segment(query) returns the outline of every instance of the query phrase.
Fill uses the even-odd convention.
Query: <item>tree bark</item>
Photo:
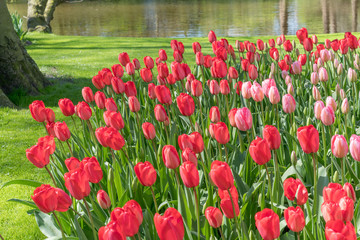
[[[58,0],[28,0],[28,6],[27,25],[28,31],[33,31],[48,32],[48,33],[52,32],[51,26],[50,23],[53,18],[53,15],[58,2]]]
[[[50,83],[41,72],[32,58],[28,54],[22,43],[16,34],[12,24],[11,18],[6,5],[5,0],[0,0],[0,88],[4,94],[1,94],[0,106],[5,105],[6,101],[4,96],[9,94],[15,90],[21,89],[32,95],[38,94],[39,90]]]

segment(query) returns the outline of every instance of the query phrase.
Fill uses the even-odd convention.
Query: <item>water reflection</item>
[[[224,2],[219,0],[183,0],[173,1],[167,0],[103,1],[103,0],[72,3],[63,3],[56,8],[54,19],[51,24],[55,34],[65,35],[108,36],[157,37],[179,37],[206,36],[210,29],[215,30],[219,35],[228,36],[269,35],[293,34],[301,27],[307,27],[310,33],[330,33],[360,30],[357,23],[358,9],[358,0],[250,0],[239,1],[233,0]],[[10,12],[16,11],[25,17],[27,8],[26,3],[8,3]]]

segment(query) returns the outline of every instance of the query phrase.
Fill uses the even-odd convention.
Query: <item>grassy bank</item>
[[[44,170],[35,168],[25,157],[25,151],[29,146],[34,145],[39,137],[43,136],[44,132],[43,127],[32,119],[27,107],[35,99],[43,100],[46,106],[53,108],[59,121],[63,119],[57,106],[58,99],[66,97],[71,99],[75,104],[81,100],[81,91],[82,87],[91,85],[91,77],[104,67],[109,67],[118,62],[117,57],[119,53],[124,51],[128,52],[131,58],[138,58],[142,64],[142,58],[147,55],[154,58],[158,56],[158,51],[161,47],[167,51],[169,59],[172,59],[172,51],[170,47],[170,39],[164,38],[114,38],[92,37],[61,36],[37,34],[30,34],[29,37],[33,44],[27,47],[28,51],[37,63],[42,71],[51,79],[53,85],[43,89],[41,95],[35,97],[25,96],[19,91],[11,96],[12,100],[24,109],[18,110],[0,109],[0,141],[2,148],[0,155],[0,184],[13,179],[32,179],[48,183],[50,182]],[[11,198],[16,198],[30,200],[33,188],[10,186],[0,190],[0,233],[6,239],[40,239],[44,237],[36,226],[34,218],[26,214],[27,207],[6,201]],[[204,54],[211,54],[207,38],[188,38],[180,40],[185,44],[185,59],[191,65],[194,61],[194,55],[191,48],[191,42],[198,41],[202,45],[207,47],[202,50]],[[318,35],[319,41],[326,39],[342,38],[344,34]],[[236,39],[242,40],[256,41],[257,37]],[[235,38],[228,38],[230,44],[234,44]],[[261,37],[261,39],[266,40],[273,37]]]

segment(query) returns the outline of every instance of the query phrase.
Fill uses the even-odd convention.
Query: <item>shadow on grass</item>
[[[28,95],[24,90],[18,89],[9,94],[9,99],[14,103],[20,108],[28,108],[29,104],[35,100],[42,100],[46,107],[58,107],[58,103],[59,99],[64,98],[68,98],[76,105],[78,102],[83,101],[81,91],[83,87],[87,86],[92,88],[94,92],[96,92],[96,88],[92,86],[91,81],[89,84],[89,79],[87,78],[74,79],[69,77],[52,77],[46,76],[52,84],[40,90],[40,94],[35,96]]]

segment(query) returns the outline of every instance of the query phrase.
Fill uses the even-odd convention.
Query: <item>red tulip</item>
[[[97,200],[101,208],[106,209],[108,209],[111,205],[111,201],[107,193],[103,190],[99,190],[97,194]]]
[[[89,181],[93,183],[97,183],[101,181],[103,177],[103,173],[100,165],[98,161],[95,157],[85,157],[81,162],[82,165],[89,178]]]
[[[177,152],[175,147],[171,145],[165,145],[162,150],[162,155],[163,161],[166,167],[172,169],[176,169],[180,164],[180,160]]]
[[[221,200],[220,205],[221,208],[225,216],[230,219],[234,218],[234,209],[235,207],[235,211],[236,217],[240,214],[240,210],[239,207],[238,202],[234,200],[233,204],[230,198],[225,198]],[[233,205],[234,203],[234,208],[233,209]]]
[[[142,124],[142,127],[143,133],[146,139],[150,140],[154,139],[156,135],[156,131],[154,125],[152,123],[146,122]]]
[[[214,31],[211,30],[208,35],[208,39],[210,43],[211,43],[215,42],[217,38],[216,37],[216,33],[215,35]]]
[[[260,84],[259,84],[255,81],[251,87],[250,90],[251,95],[254,101],[259,102],[261,102],[262,101],[264,97],[264,93],[262,88]]]
[[[114,78],[115,77],[120,79],[123,76],[124,72],[123,67],[119,64],[114,64],[111,68]]]
[[[111,80],[111,84],[113,89],[116,94],[120,94],[124,93],[125,89],[125,86],[123,82],[120,78],[114,77]]]
[[[130,60],[130,59],[127,53],[125,52],[121,53],[120,52],[118,59],[121,64],[121,65],[125,67],[128,62],[129,64]]]
[[[334,202],[338,203],[342,197],[348,196],[347,195],[345,191],[340,184],[336,183],[329,183],[328,186],[323,188],[323,194],[324,202]]]
[[[135,165],[134,170],[137,177],[141,184],[145,186],[151,186],[155,183],[157,176],[156,170],[155,170],[153,166],[150,162],[146,161],[147,162],[140,162]]]
[[[161,61],[167,61],[167,55],[165,50],[161,49],[159,51],[159,57]]]
[[[160,122],[164,122],[167,118],[167,114],[164,107],[162,105],[158,104],[157,104],[154,109],[154,112],[156,120]]]
[[[180,94],[177,98],[177,105],[179,109],[181,114],[185,116],[191,116],[194,112],[195,108],[195,104],[193,98],[189,95],[185,93],[180,93]]]
[[[100,77],[101,75],[101,79],[105,85],[110,85],[111,83],[112,75],[113,77],[111,70],[107,68],[105,68],[100,71],[99,72]]]
[[[185,161],[180,167],[180,175],[183,182],[185,186],[189,188],[193,188],[199,185],[199,173],[197,169],[195,164],[190,161]]]
[[[303,42],[304,49],[308,52],[311,52],[313,49],[313,44],[311,39],[309,38],[305,38]]]
[[[224,95],[228,95],[230,93],[230,89],[229,84],[227,80],[221,80],[220,83],[220,92]]]
[[[177,240],[182,240],[184,237],[184,225],[182,217],[180,213],[174,208],[168,208],[165,212],[163,216],[157,213],[155,214],[154,219],[155,226],[160,240],[170,240],[168,239]]]
[[[343,221],[339,220],[333,220],[335,221],[330,221],[326,223],[325,230],[325,235],[327,240],[356,240],[357,238],[354,226],[350,223],[352,222],[348,222],[347,221],[346,226]]]
[[[30,112],[32,116],[34,119],[35,120],[39,122],[43,122],[47,119],[46,118],[45,106],[43,102],[39,100],[34,100],[29,106]]]
[[[100,74],[93,76],[92,81],[93,84],[96,88],[100,90],[104,88],[105,87],[105,83],[102,80],[102,78]]]
[[[308,125],[310,126],[306,126],[298,128],[297,133],[297,137],[300,143],[301,147],[304,152],[308,154],[317,152],[319,148],[319,132],[315,129],[313,125]]]
[[[226,144],[229,142],[230,138],[229,130],[228,129],[227,125],[223,122],[219,122],[215,124],[212,124],[213,126],[214,135],[217,142],[221,144]]]
[[[71,157],[65,160],[65,164],[69,172],[70,171],[76,169],[80,167],[80,162],[77,158],[73,157]]]
[[[65,99],[60,99],[58,103],[60,109],[64,116],[71,116],[75,113],[75,109],[74,105],[70,99],[64,98]]]
[[[116,130],[120,130],[124,128],[124,123],[123,119],[121,115],[121,113],[112,111],[105,111],[103,115],[104,120],[106,124],[108,127],[112,127],[116,129]]]
[[[143,221],[143,218],[142,209],[138,202],[134,200],[130,200],[122,207],[127,211],[131,212],[136,216],[137,222],[138,220],[139,225],[141,225]]]
[[[96,105],[99,107],[97,108],[103,109],[105,108],[105,104],[106,98],[104,93],[99,91],[95,93],[95,97],[94,97]]]
[[[292,207],[287,208],[284,212],[284,215],[287,225],[291,231],[295,232],[299,232],[302,231],[305,226],[305,219],[303,210],[298,206],[296,208]]]
[[[49,164],[49,160],[50,150],[47,146],[46,148],[40,145],[35,145],[28,149],[26,151],[26,156],[30,162],[39,168],[42,168]]]
[[[94,95],[92,90],[90,90],[92,89],[88,87],[84,87],[82,90],[82,95],[84,100],[89,103],[94,101]]]
[[[205,211],[205,216],[208,221],[210,226],[214,228],[217,228],[221,226],[222,222],[222,220],[223,216],[221,212],[218,208],[212,207],[207,207]]]
[[[277,87],[273,86],[271,88],[270,86],[269,93],[269,102],[270,100],[271,104],[275,104],[274,105],[279,103],[280,101],[280,95]]]
[[[173,74],[175,80],[178,81],[179,81],[185,78],[186,76],[184,70],[181,65],[181,64],[177,62],[173,62],[171,65],[172,74]]]
[[[140,75],[143,80],[143,81],[148,83],[152,81],[153,76],[151,70],[147,68],[144,68],[140,70]]]
[[[151,69],[154,67],[154,61],[151,57],[147,56],[145,56],[143,60],[146,67],[146,68]]]
[[[284,190],[284,194],[290,201],[294,201],[296,196],[296,201],[298,205],[303,205],[307,202],[308,198],[308,192],[307,190],[301,181],[302,180],[296,179],[296,180],[292,178],[289,178],[284,181],[283,186]],[[296,195],[297,193],[297,197]]]
[[[133,236],[138,232],[140,224],[136,216],[133,212],[128,209],[117,207],[111,213],[111,221],[114,221],[121,226],[123,234],[128,237],[132,237]]]
[[[326,222],[334,220],[343,220],[343,214],[340,207],[338,203],[327,201],[325,201],[321,206],[321,210],[323,217],[325,221]]]
[[[211,107],[209,114],[210,121],[214,123],[216,123],[220,121],[220,116],[221,118],[219,108],[216,106],[212,106],[214,107]]]
[[[196,97],[198,97],[202,95],[203,91],[202,84],[201,82],[197,80],[193,80],[191,83],[191,94]]]
[[[257,67],[254,65],[250,65],[248,70],[249,76],[250,79],[253,80],[257,79],[258,75]]]
[[[256,139],[252,141],[249,148],[249,152],[252,158],[257,164],[262,165],[266,164],[271,158],[271,152],[269,146],[265,140],[259,137],[256,137]]]
[[[105,107],[107,110],[114,111],[116,112],[118,109],[116,104],[113,98],[107,98],[105,101]]]
[[[45,108],[45,117],[46,115],[45,120],[47,122],[55,122],[55,114],[53,110],[49,108]]]
[[[169,105],[172,103],[171,93],[169,88],[164,85],[159,85],[155,87],[155,92],[156,96],[160,103],[164,104]]]
[[[204,149],[204,142],[202,137],[200,133],[196,132],[194,132],[189,135],[184,134],[179,136],[178,139],[178,143],[181,150],[185,150],[187,148],[191,149],[194,153],[201,153]]]
[[[49,136],[45,136],[38,139],[37,145],[43,148],[48,150],[50,155],[54,153],[56,148],[54,137],[47,135]]]
[[[203,53],[199,52],[197,52],[196,55],[196,64],[200,66],[204,65],[205,61],[205,59]]]
[[[129,106],[130,111],[132,112],[136,112],[140,111],[140,104],[138,100],[135,96],[130,96],[128,100]]]
[[[123,233],[122,227],[116,222],[114,221],[110,221],[107,225],[100,228],[98,232],[99,240],[126,240],[126,238]]]
[[[54,129],[55,123],[53,122],[49,122],[48,124],[47,122],[46,129],[47,131],[50,136],[56,137]]]
[[[186,149],[182,151],[182,156],[181,154],[183,162],[189,161],[193,163],[196,167],[197,165],[197,159],[196,155],[190,148],[186,148]]]
[[[227,66],[225,62],[221,60],[217,59],[213,61],[211,68],[211,75],[215,78],[224,78],[226,76],[227,72]]]
[[[219,94],[220,90],[220,87],[217,81],[215,80],[211,80],[209,86],[210,92],[212,95],[216,95]]]
[[[137,96],[137,92],[135,84],[133,81],[129,81],[125,83],[125,93],[127,97],[133,96]]]
[[[273,210],[265,208],[265,209],[255,214],[255,224],[261,236],[264,240],[272,240],[278,238],[280,235],[280,228],[279,217]]]
[[[303,28],[299,29],[296,33],[296,35],[299,40],[302,45],[304,40],[306,38],[308,38],[308,33],[306,28]]]
[[[293,47],[290,41],[291,40],[287,40],[283,43],[284,49],[285,51],[290,52],[293,50]]]
[[[89,195],[90,193],[89,177],[82,167],[80,166],[79,168],[72,170],[69,172],[64,174],[65,184],[66,188],[68,189],[70,193],[75,199],[80,200]]]
[[[150,99],[154,99],[156,98],[155,89],[155,84],[153,83],[149,83],[148,86],[148,95]]]
[[[234,108],[230,110],[228,114],[228,116],[230,124],[232,127],[236,127],[236,125],[235,116],[238,109],[236,108]]]
[[[54,131],[56,136],[60,141],[64,141],[68,140],[71,136],[70,132],[65,122],[56,122],[54,126]]]
[[[36,188],[34,191],[33,195],[31,197],[37,206],[42,212],[47,213],[55,211],[64,212],[68,210],[72,203],[71,199],[62,189],[56,188],[51,187],[50,185],[42,184],[41,186]]]
[[[112,127],[101,127],[97,129],[96,128],[95,134],[97,139],[101,145],[105,147],[109,147],[114,150],[119,150],[125,145],[125,141],[121,134],[114,128]]]
[[[239,198],[238,192],[235,186],[233,186],[229,189],[232,199],[233,197],[233,201],[237,202]],[[229,194],[228,190],[223,190],[219,188],[218,191],[218,192],[220,199],[231,199]]]
[[[274,59],[276,61],[280,60],[279,59],[279,52],[277,48],[274,47],[269,50],[270,57]]]
[[[167,78],[169,75],[169,71],[167,66],[166,63],[160,63],[157,67],[158,72],[160,77],[163,78]]]
[[[341,198],[338,204],[342,212],[342,220],[346,222],[352,220],[354,215],[354,202],[350,197],[346,196],[342,198]]]
[[[90,107],[87,103],[83,101],[84,102],[79,102],[76,106],[76,113],[80,119],[84,120],[88,120],[90,119],[92,115],[92,111]]]
[[[275,127],[276,126],[266,125],[263,130],[263,137],[265,141],[266,141],[270,149],[271,150],[278,149],[280,146],[281,141],[281,137],[279,132],[277,128]]]
[[[212,181],[219,189],[226,190],[230,189],[234,184],[234,179],[231,170],[229,166],[226,162],[223,162],[216,160],[212,162],[211,167],[210,173],[210,177]]]

